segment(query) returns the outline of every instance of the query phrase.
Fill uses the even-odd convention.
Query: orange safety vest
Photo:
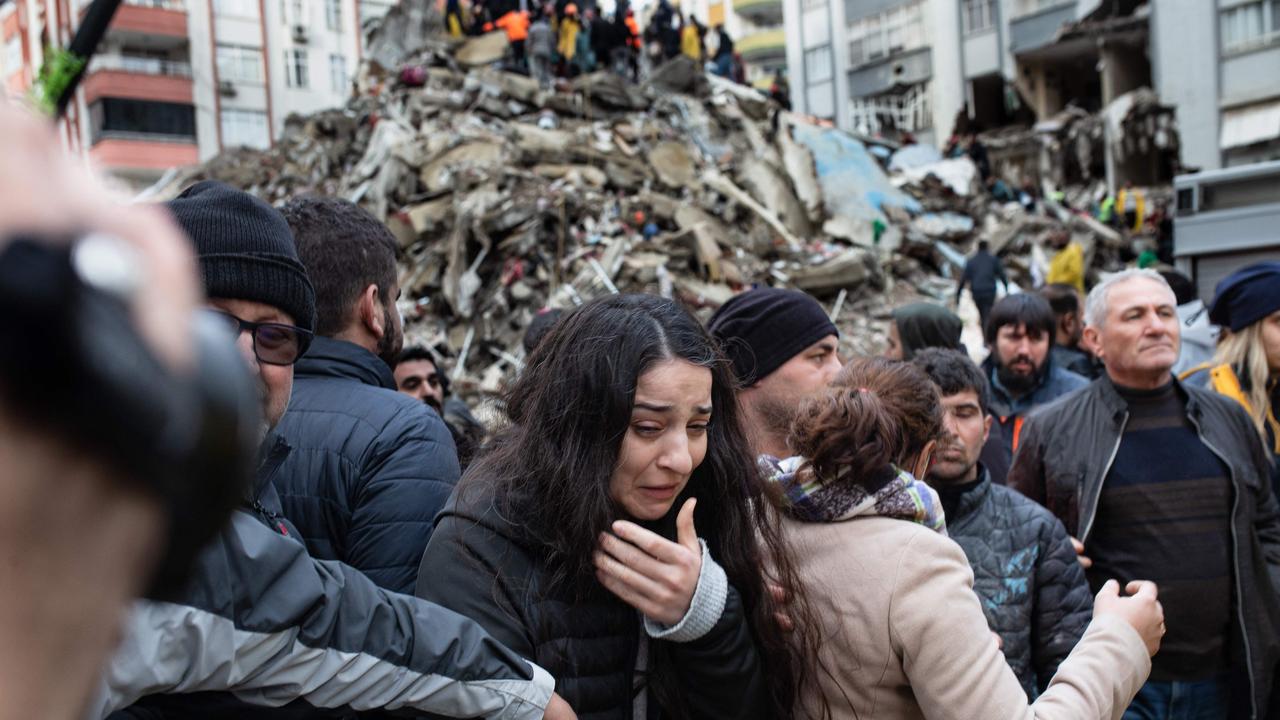
[[[530,22],[529,17],[527,12],[515,11],[513,10],[504,15],[495,22],[496,27],[504,29],[510,42],[522,41],[527,39]]]
[[[640,32],[638,24],[634,16],[625,17],[625,23],[630,35],[627,40],[627,45],[637,48],[640,48]]]

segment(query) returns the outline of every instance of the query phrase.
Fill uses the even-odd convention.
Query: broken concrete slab
[[[502,60],[507,54],[509,43],[505,31],[497,31],[471,38],[462,44],[455,53],[454,57],[459,64],[468,67],[478,67],[491,64]]]
[[[648,159],[659,179],[670,188],[681,189],[694,185],[697,179],[697,170],[692,153],[683,143],[672,141],[664,141],[654,146],[649,154]]]

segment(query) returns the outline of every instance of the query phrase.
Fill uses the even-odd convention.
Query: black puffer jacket
[[[394,377],[384,361],[353,343],[316,336],[307,354],[295,367],[295,379],[290,407],[276,430],[295,449],[275,480],[286,516],[296,525],[311,555],[319,559],[338,560],[357,568],[381,587],[397,592],[412,593],[418,565],[431,531],[432,522],[461,474],[451,436],[440,417],[423,403],[395,391]]]
[[[628,720],[633,717],[637,656],[643,632],[638,612],[602,588],[590,597],[573,601],[549,590],[544,551],[523,541],[517,527],[499,514],[490,497],[470,497],[460,504],[456,493],[440,516],[418,573],[417,595],[473,619],[506,646],[546,668],[556,679],[556,690],[583,720]],[[737,591],[730,585],[721,618],[707,634],[692,642],[679,643],[646,639],[649,668],[661,652],[667,652],[681,684],[679,692],[693,719],[762,719],[771,717],[765,673]],[[648,720],[666,717],[650,692],[646,703]]]
[[[974,573],[974,591],[978,596],[990,627],[1001,636],[1007,661],[1031,699],[1037,697],[1085,632],[1092,616],[1092,596],[1063,524],[1044,508],[1011,489],[993,484],[984,468],[978,485],[959,497],[955,512],[948,511],[947,532],[962,548]]]

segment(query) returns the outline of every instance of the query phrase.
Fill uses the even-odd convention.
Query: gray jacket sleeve
[[[300,699],[318,708],[377,709],[428,712],[447,717],[485,717],[530,720],[541,718],[554,684],[548,673],[511,652],[467,618],[428,602],[382,590],[348,565],[312,559],[301,544],[272,532],[249,515],[238,511],[222,534],[197,560],[196,579],[178,602],[137,602],[126,620],[124,640],[105,671],[103,684],[90,710],[90,717],[103,717],[149,694],[227,692],[244,702],[272,707]]]

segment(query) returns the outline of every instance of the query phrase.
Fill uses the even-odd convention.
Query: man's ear
[[[369,284],[362,292],[357,304],[357,317],[360,323],[375,339],[380,340],[388,330],[384,323],[385,317],[381,309],[381,302],[379,296],[379,287],[375,284]]]
[[[1101,360],[1105,357],[1099,342],[1099,332],[1097,328],[1092,326],[1086,326],[1083,331],[1082,340],[1085,349]]]
[[[993,418],[990,414],[984,414],[984,425],[983,444],[985,444],[989,438],[990,432],[992,426]]]

